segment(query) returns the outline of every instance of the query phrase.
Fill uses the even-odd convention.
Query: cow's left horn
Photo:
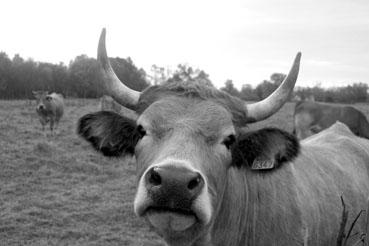
[[[247,121],[250,123],[263,120],[267,118],[272,115],[280,109],[288,99],[293,90],[296,81],[298,76],[301,56],[300,51],[296,56],[292,67],[289,73],[279,87],[269,96],[263,100],[259,102],[251,104],[246,104]]]
[[[140,92],[133,90],[129,88],[123,83],[119,79],[113,70],[110,64],[109,59],[107,55],[105,43],[106,30],[104,28],[101,33],[98,48],[97,61],[98,61],[102,77],[104,81],[105,88],[108,94],[121,105],[131,109],[135,109],[135,107],[138,101],[140,96]]]

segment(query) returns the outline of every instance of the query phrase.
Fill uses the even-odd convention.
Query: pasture
[[[152,245],[165,245],[160,240],[141,219],[136,218],[133,212],[133,201],[136,184],[135,171],[135,162],[131,159],[110,159],[99,155],[84,141],[76,135],[76,122],[84,114],[98,110],[98,100],[75,100],[66,100],[65,116],[61,120],[59,128],[54,136],[47,136],[43,133],[35,111],[35,102],[30,103],[26,101],[0,101],[0,245]],[[265,121],[249,126],[250,130],[266,126],[275,126],[291,132],[293,127],[292,117],[294,104],[289,102],[277,114]],[[355,105],[369,118],[369,105],[363,104]]]

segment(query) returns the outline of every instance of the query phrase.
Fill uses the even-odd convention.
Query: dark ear
[[[289,133],[275,128],[266,128],[254,132],[241,134],[241,135],[237,137],[236,143],[232,147],[232,166],[240,167],[245,166],[255,170],[266,170],[278,168],[285,162],[291,161],[299,154],[299,143],[296,137]]]
[[[78,121],[77,133],[86,140],[90,142],[97,151],[102,152],[106,156],[120,156],[126,154],[134,155],[134,149],[139,139],[139,135],[136,130],[136,125],[134,121],[110,111],[101,111],[94,113],[85,115]]]

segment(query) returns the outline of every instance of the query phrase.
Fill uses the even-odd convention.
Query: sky
[[[355,82],[369,83],[369,0],[363,0],[173,0],[116,0],[97,1],[93,0],[65,0],[61,1],[41,0],[0,0],[1,9],[0,20],[0,50],[12,57],[16,54],[39,61],[56,63],[63,62],[67,64],[78,55],[85,54],[91,57],[96,57],[98,39],[103,26],[107,29],[107,48],[109,57],[131,57],[136,66],[150,73],[153,64],[173,70],[180,63],[204,70],[215,86],[220,87],[230,78],[238,89],[244,84],[250,84],[254,86],[266,79],[274,72],[287,73],[297,52],[302,51],[301,68],[296,86],[340,86]]]

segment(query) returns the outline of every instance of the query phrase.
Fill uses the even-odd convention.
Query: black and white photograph
[[[315,246],[369,246],[369,0],[136,0],[73,0],[56,1],[38,0],[0,1],[0,246]]]

